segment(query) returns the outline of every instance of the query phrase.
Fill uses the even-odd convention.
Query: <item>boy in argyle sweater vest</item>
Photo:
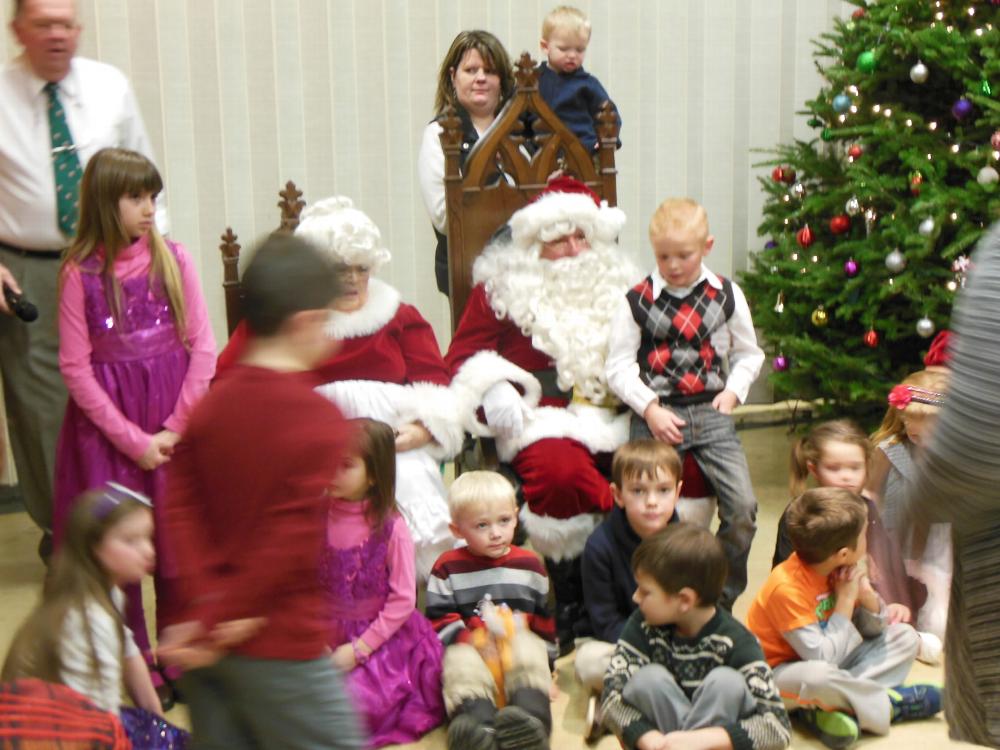
[[[728,610],[746,587],[748,554],[755,531],[756,503],[745,456],[731,417],[732,409],[744,400],[763,363],[764,352],[758,347],[747,301],[737,284],[713,274],[702,262],[713,246],[704,207],[689,199],[668,199],[654,212],[649,231],[657,269],[626,294],[613,320],[610,349],[606,367],[608,384],[618,397],[633,409],[631,439],[651,436],[675,446],[681,455],[690,450],[718,498],[720,521],[718,536],[729,562],[729,572],[719,604]]]

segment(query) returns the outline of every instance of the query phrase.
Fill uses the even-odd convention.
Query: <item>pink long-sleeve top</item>
[[[79,267],[73,263],[63,268],[59,310],[59,366],[69,393],[76,403],[117,449],[133,460],[139,459],[149,446],[152,437],[124,416],[95,378],[91,364],[92,347],[87,325],[83,284]],[[192,409],[205,393],[215,370],[216,346],[197,274],[190,256],[182,246],[173,244],[181,275],[185,306],[186,331],[185,339],[189,347],[189,364],[179,396],[172,413],[164,422],[163,428],[181,434]],[[147,235],[120,252],[112,270],[120,282],[148,273],[152,264]]]
[[[391,638],[415,611],[416,601],[415,558],[413,542],[405,522],[397,515],[389,538],[386,561],[389,569],[388,592],[385,602],[380,612],[359,638],[374,652]],[[371,528],[364,514],[366,502],[354,502],[341,499],[333,499],[330,506],[327,541],[333,548],[344,549],[361,545],[371,535]]]

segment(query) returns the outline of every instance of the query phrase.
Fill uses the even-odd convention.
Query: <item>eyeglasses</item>
[[[369,276],[371,270],[369,266],[361,265],[338,265],[336,269],[338,277],[343,280],[348,279],[353,276],[357,278],[365,278]]]

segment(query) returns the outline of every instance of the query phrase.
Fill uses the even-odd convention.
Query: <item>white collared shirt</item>
[[[641,342],[641,329],[635,321],[628,299],[623,295],[612,320],[611,337],[606,365],[606,373],[609,386],[619,398],[641,416],[650,402],[657,399],[657,394],[642,381],[637,355]],[[734,392],[741,403],[745,401],[750,388],[759,373],[764,360],[764,353],[758,345],[748,304],[742,290],[733,282],[734,311],[728,320],[711,334],[711,343],[719,356],[728,358],[729,370],[724,389]],[[665,287],[672,297],[684,297],[696,286],[706,279],[714,288],[721,289],[723,285],[719,277],[702,264],[700,276],[693,285],[683,288],[670,287],[655,268],[651,274],[653,299],[657,299]]]
[[[0,222],[0,242],[31,250],[61,249],[70,243],[58,228],[48,113],[48,97],[44,90],[46,82],[36,76],[23,54],[0,68]],[[82,167],[101,148],[117,146],[138,151],[154,161],[151,145],[128,80],[120,71],[110,65],[75,56],[67,75],[58,85],[58,92]],[[165,200],[157,203],[157,224],[163,234],[168,230]]]

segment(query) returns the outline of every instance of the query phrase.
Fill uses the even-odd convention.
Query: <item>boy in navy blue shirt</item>
[[[611,99],[598,79],[584,70],[582,66],[591,35],[591,23],[580,10],[569,6],[558,6],[543,19],[541,50],[547,57],[547,63],[540,64],[538,84],[540,95],[560,119],[580,140],[587,150],[593,152],[598,146],[595,118],[603,104]]]
[[[597,706],[609,660],[626,622],[637,606],[633,598],[637,587],[632,565],[632,557],[640,542],[673,523],[679,522],[676,506],[681,487],[681,460],[672,446],[653,439],[638,439],[625,444],[616,451],[612,464],[612,489],[615,505],[607,518],[588,538],[581,560],[585,610],[594,639],[582,644],[577,650],[575,666],[578,679],[591,690],[587,715],[587,736],[591,739],[598,730]]]

